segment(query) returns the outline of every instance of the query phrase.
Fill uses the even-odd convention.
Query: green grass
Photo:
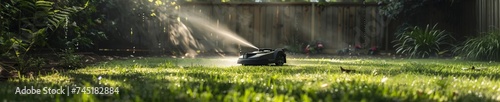
[[[181,59],[147,58],[145,59],[125,60],[105,62],[84,68],[65,72],[55,72],[33,78],[25,77],[0,83],[0,99],[11,101],[51,101],[55,100],[68,101],[162,101],[166,100],[189,101],[303,101],[380,101],[384,102],[393,101],[500,101],[500,63],[474,62],[456,60],[436,59],[344,59],[340,60],[322,59],[288,59],[287,66],[219,66],[223,64],[234,65],[233,61],[225,59]],[[16,87],[23,87],[23,86],[39,88],[48,87],[54,88],[70,86],[88,86],[119,87],[119,93],[111,95],[88,95],[84,94],[60,95],[18,95],[14,94]],[[487,69],[478,71],[468,70],[462,70],[463,67],[468,67],[472,66],[487,67]],[[358,71],[355,73],[340,73],[339,66]],[[102,79],[98,80],[99,75]]]

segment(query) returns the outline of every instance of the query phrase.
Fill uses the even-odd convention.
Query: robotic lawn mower
[[[286,57],[285,50],[280,48],[276,49],[273,49],[265,48],[263,49],[258,49],[257,51],[249,52],[246,53],[240,56],[237,62],[238,64],[247,65],[266,65],[270,63],[273,63],[278,66],[282,66],[285,62],[286,64]]]

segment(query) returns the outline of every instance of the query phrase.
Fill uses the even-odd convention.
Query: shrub
[[[455,53],[460,54],[458,55],[468,59],[481,60],[500,60],[500,30],[498,29],[493,29],[486,33],[479,36],[475,38],[471,38],[465,41],[465,43],[461,46],[460,46],[455,49]]]
[[[283,47],[288,50],[287,51],[287,52],[300,53],[302,52],[301,45],[297,44],[293,45],[287,45]]]
[[[63,35],[57,33],[59,27],[63,26],[63,24],[69,22],[69,18],[74,14],[84,9],[86,7],[70,6],[50,1],[38,0],[3,0],[0,5],[1,20],[0,25],[0,58],[3,60],[8,60],[15,61],[16,65],[9,66],[21,71],[23,71],[29,68],[39,68],[45,66],[45,60],[46,59],[29,55],[34,53],[31,49],[50,47],[54,45],[49,42],[52,41],[60,41]],[[50,37],[58,38],[56,39],[51,39]]]
[[[441,46],[446,45],[450,45],[447,38],[451,38],[451,36],[443,30],[440,30],[436,29],[437,23],[433,26],[427,25],[425,29],[421,29],[419,26],[409,27],[405,28],[401,33],[396,33],[396,40],[393,41],[393,43],[397,43],[393,46],[396,47],[396,52],[399,54],[407,54],[411,57],[415,57],[424,58],[428,57],[432,55],[437,55],[437,53],[441,51]]]
[[[41,57],[34,58],[30,57],[26,62],[23,63],[25,63],[25,67],[28,68],[39,68],[43,67],[48,63],[44,62],[47,61],[43,58],[39,58]]]
[[[57,56],[61,57],[61,58],[60,62],[62,66],[66,66],[70,68],[78,68],[83,67],[83,62],[82,64],[83,59],[83,56],[81,55],[74,54],[74,50],[71,49],[67,49],[62,51],[64,52],[60,54]]]

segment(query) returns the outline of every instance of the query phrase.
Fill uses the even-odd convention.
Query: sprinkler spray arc
[[[177,14],[182,18],[186,18],[189,20],[185,20],[192,24],[191,27],[204,31],[213,32],[213,34],[217,34],[222,37],[223,37],[223,39],[227,41],[231,41],[241,45],[256,49],[258,50],[259,48],[255,46],[241,37],[239,36],[234,32],[227,28],[227,27],[217,23],[210,19],[203,18],[204,16],[198,13],[194,13],[185,12]]]

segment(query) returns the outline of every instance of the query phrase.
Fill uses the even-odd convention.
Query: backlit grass
[[[286,66],[243,66],[235,65],[234,59],[179,59],[157,58],[146,58],[104,62],[84,68],[65,72],[55,72],[33,78],[25,77],[0,83],[0,99],[11,101],[49,101],[53,100],[72,101],[90,101],[94,100],[109,101],[161,101],[165,100],[192,101],[317,101],[443,101],[500,101],[500,63],[494,62],[475,62],[439,59],[418,59],[414,60],[404,59],[288,59]],[[84,94],[58,95],[20,95],[14,94],[16,88],[24,86],[39,88],[48,87],[55,88],[71,86],[90,86],[119,87],[119,93],[110,95],[88,95]],[[339,66],[349,69],[355,69],[356,73],[340,73]],[[462,68],[472,66],[485,67],[485,70],[463,70]]]

